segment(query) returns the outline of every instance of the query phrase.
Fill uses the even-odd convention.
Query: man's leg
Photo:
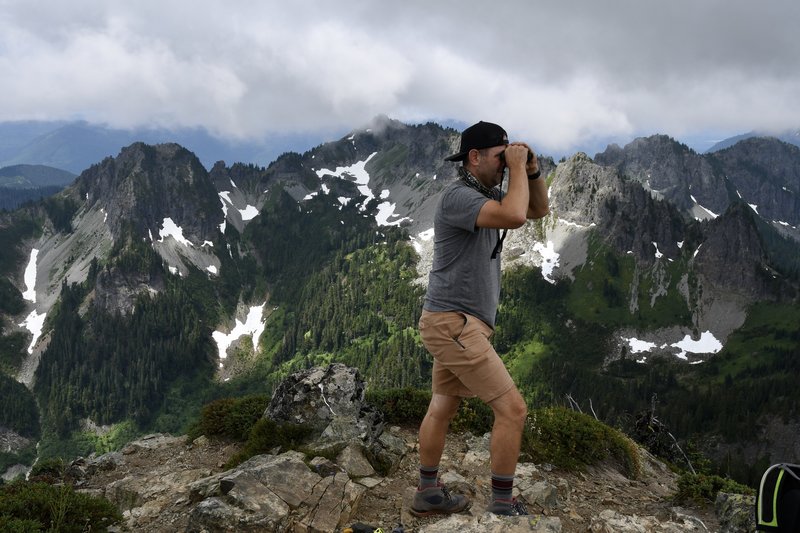
[[[438,466],[444,448],[446,437],[450,422],[457,412],[462,398],[451,396],[447,396],[433,393],[427,412],[419,429],[419,456],[421,465],[429,467]]]
[[[515,386],[501,396],[488,403],[493,410],[495,419],[492,430],[491,441],[491,461],[492,473],[509,477],[514,475],[520,450],[522,434],[527,415],[527,407],[523,398]]]
[[[452,494],[442,485],[436,484],[436,477],[445,442],[447,432],[450,422],[458,410],[461,399],[456,396],[449,396],[433,393],[428,410],[420,428],[419,438],[420,482],[409,512],[417,516],[425,516],[437,514],[447,514],[460,512],[469,508],[471,502],[465,496]]]
[[[517,388],[513,388],[489,403],[494,412],[495,419],[493,427],[490,448],[491,452],[492,490],[492,500],[488,508],[491,513],[507,515],[524,515],[528,513],[524,506],[517,502],[512,496],[514,477],[520,449],[522,433],[527,415],[527,407]]]

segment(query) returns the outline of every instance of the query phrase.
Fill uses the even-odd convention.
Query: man
[[[434,258],[419,326],[423,343],[434,359],[432,375],[432,398],[419,435],[420,481],[410,511],[417,516],[454,513],[468,509],[471,503],[465,496],[452,494],[438,481],[438,469],[449,424],[464,397],[478,396],[492,408],[494,415],[491,442],[492,499],[487,510],[502,515],[528,514],[523,505],[512,498],[513,482],[527,410],[526,404],[501,360],[490,343],[500,291],[500,252],[506,230],[521,227],[527,219],[544,217],[549,211],[546,185],[540,175],[537,157],[525,143],[509,143],[506,132],[498,125],[481,121],[462,132],[460,151],[445,160],[463,162],[458,171],[459,178],[442,192],[434,220]],[[504,196],[499,187],[508,167],[509,186]]]

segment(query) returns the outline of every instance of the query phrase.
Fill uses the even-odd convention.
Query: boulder
[[[755,518],[755,497],[729,493],[719,492],[715,501],[715,510],[720,522],[720,533],[740,533],[751,532],[755,530],[756,523]]]
[[[358,504],[366,488],[351,481],[346,473],[338,472],[322,477],[305,464],[303,453],[287,452],[280,455],[261,455],[252,458],[233,469],[195,482],[190,488],[191,498],[198,502],[191,511],[188,531],[274,531],[283,530],[293,526],[309,532],[326,532],[338,530],[347,522]]]
[[[382,415],[364,402],[365,382],[361,378],[358,370],[339,363],[335,363],[324,367],[316,367],[291,374],[278,385],[263,416],[278,422],[287,422],[311,427],[317,435],[325,440],[340,441],[347,441],[355,437],[365,440],[376,437],[382,430]]]
[[[322,457],[338,456],[349,447],[352,451],[346,453],[346,458],[353,458],[352,449],[359,449],[374,470],[384,475],[395,470],[406,450],[405,442],[386,432],[382,414],[364,400],[366,385],[358,370],[338,362],[324,367],[317,367],[297,372],[284,379],[275,390],[263,416],[280,423],[294,423],[312,428],[312,442],[307,446]],[[354,477],[373,475],[360,468]]]

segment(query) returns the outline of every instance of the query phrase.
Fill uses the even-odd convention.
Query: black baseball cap
[[[471,149],[482,149],[496,146],[509,144],[507,132],[497,124],[481,121],[464,130],[462,133],[460,151],[457,153],[445,158],[446,161],[463,161]]]

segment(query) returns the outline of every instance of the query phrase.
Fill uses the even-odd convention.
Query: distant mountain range
[[[752,131],[744,134],[735,136],[721,141],[715,144],[705,152],[709,153],[721,150],[729,147],[743,140],[754,137],[773,137],[785,142],[796,146],[800,146],[800,129],[793,129],[780,132]]]
[[[17,121],[13,122],[0,122],[0,167],[22,164],[44,165],[66,170],[76,175],[106,157],[115,157],[122,148],[136,142],[144,142],[148,144],[177,143],[193,152],[208,170],[218,161],[248,163],[266,166],[281,154],[289,151],[301,153],[332,138],[343,135],[345,131],[301,134],[271,135],[259,140],[225,141],[200,128],[171,130],[154,128],[126,129],[112,128],[83,121]],[[773,136],[791,144],[800,145],[800,129],[776,134],[759,133],[755,131],[720,141],[707,150],[699,148],[707,146],[706,142],[688,143],[699,153],[710,153],[730,146],[743,139],[756,136]],[[589,154],[602,150],[614,141],[595,139],[583,151]],[[447,121],[442,124],[461,131],[467,124],[454,121]]]
[[[266,165],[283,153],[289,151],[303,151],[323,141],[319,135],[303,134],[272,135],[256,141],[228,141],[217,138],[202,128],[173,130],[161,129],[117,129],[80,121],[72,122],[47,122],[22,121],[0,123],[0,167],[22,164],[37,164],[55,167],[77,174],[106,157],[116,156],[122,148],[136,142],[152,144],[175,142],[193,151],[207,169],[218,161],[242,162]]]
[[[46,198],[58,192],[68,185],[75,179],[76,175],[70,172],[56,168],[43,165],[33,165],[21,164],[0,168],[0,209],[11,210],[28,201]]]
[[[20,164],[0,168],[0,187],[14,188],[19,189],[28,189],[40,187],[55,186],[64,187],[70,184],[75,178],[76,174],[57,168],[44,165],[37,165]]]

